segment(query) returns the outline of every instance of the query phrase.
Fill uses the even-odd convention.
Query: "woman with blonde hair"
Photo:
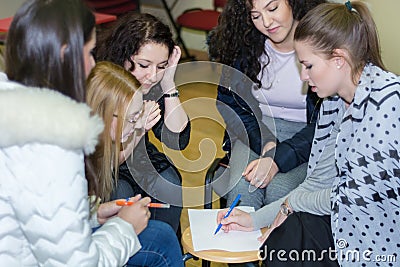
[[[98,178],[99,196],[102,201],[108,201],[113,190],[118,182],[118,172],[119,166],[132,152],[144,133],[142,118],[143,102],[143,94],[139,89],[140,84],[130,73],[121,67],[110,62],[99,62],[92,70],[87,81],[87,102],[94,112],[103,119],[105,127],[100,136],[100,140],[95,152],[88,159],[92,164]],[[179,243],[173,230],[168,224],[160,221],[150,220],[146,228],[138,236],[142,249],[129,259],[128,266],[182,266],[183,262]],[[170,245],[165,246],[166,242]]]
[[[127,153],[127,149],[132,151],[136,143],[143,135],[142,113],[143,99],[142,92],[137,89],[141,86],[132,75],[125,76],[122,68],[109,62],[99,62],[89,75],[87,85],[87,102],[92,108],[94,112],[102,117],[105,124],[105,130],[100,136],[100,142],[97,147],[95,152],[90,158],[92,161],[99,177],[101,177],[99,185],[101,194],[98,196],[104,201],[108,201],[115,184],[117,183],[119,166],[122,160]],[[115,136],[121,136],[120,140],[116,140]],[[112,164],[103,164],[104,162]]]

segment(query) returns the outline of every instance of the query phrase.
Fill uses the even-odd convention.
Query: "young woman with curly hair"
[[[300,66],[295,57],[293,35],[299,20],[310,10],[326,0],[236,0],[228,2],[220,17],[219,24],[211,34],[209,40],[209,53],[211,58],[242,72],[239,78],[235,73],[229,80],[229,87],[218,86],[217,106],[226,123],[225,145],[224,149],[230,151],[229,188],[224,190],[231,190],[227,195],[229,205],[239,192],[242,196],[240,204],[253,206],[258,209],[283,197],[300,184],[306,176],[306,163],[309,157],[318,109],[319,99],[300,78]],[[270,214],[275,214],[279,209],[279,202],[272,205]],[[231,69],[223,75],[228,76],[233,74]],[[247,160],[243,160],[243,155],[248,155]],[[238,115],[232,117],[232,111]]]
[[[187,146],[190,136],[190,123],[178,97],[179,95],[174,80],[176,67],[181,55],[180,48],[175,45],[170,28],[151,14],[143,14],[131,13],[119,18],[117,22],[108,29],[100,33],[96,53],[97,59],[112,62],[123,67],[131,73],[140,83],[144,101],[145,135],[136,147],[132,154],[119,168],[119,183],[112,194],[111,199],[128,197],[139,193],[151,196],[154,201],[168,202],[172,207],[168,209],[152,209],[152,218],[168,222],[177,232],[182,208],[182,191],[180,174],[171,161],[150,142],[147,132],[152,130],[156,138],[163,142],[168,147],[175,150],[182,150]]]

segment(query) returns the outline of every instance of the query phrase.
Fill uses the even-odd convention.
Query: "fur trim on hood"
[[[77,102],[53,90],[27,87],[8,81],[2,81],[0,80],[0,147],[21,146],[31,143],[39,143],[56,145],[68,150],[83,149],[85,154],[89,154],[93,152],[98,141],[98,137],[103,129],[103,121],[97,116],[91,116],[91,110],[86,104]]]

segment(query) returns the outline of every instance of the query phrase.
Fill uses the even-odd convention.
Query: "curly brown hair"
[[[157,18],[152,15],[143,13],[143,14],[131,12],[118,18],[118,20],[111,27],[100,32],[97,39],[97,46],[95,50],[96,59],[100,61],[110,61],[123,67],[125,62],[130,59],[131,55],[136,55],[141,47],[146,44],[151,43],[162,44],[168,47],[169,55],[172,54],[175,44],[170,28]]]
[[[232,67],[239,69],[261,88],[261,81],[257,77],[263,67],[258,59],[265,52],[264,45],[267,37],[256,29],[251,19],[250,12],[253,6],[253,0],[228,0],[226,5],[220,16],[218,25],[210,34],[208,42],[209,48],[208,52],[211,59]],[[310,10],[321,3],[325,3],[327,0],[286,0],[291,8],[293,14],[293,18],[298,21]]]

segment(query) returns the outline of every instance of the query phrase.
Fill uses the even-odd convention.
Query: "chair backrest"
[[[214,0],[214,8],[215,10],[219,8],[224,8],[224,7],[226,4],[228,0]]]
[[[84,0],[90,8],[97,12],[102,13],[108,14],[117,15],[117,16],[125,13],[131,11],[139,10],[140,6],[139,0]]]

